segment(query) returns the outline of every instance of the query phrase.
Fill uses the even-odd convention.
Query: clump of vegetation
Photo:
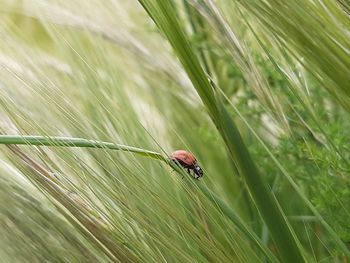
[[[350,130],[349,115],[350,51],[348,6],[345,1],[325,2],[304,0],[286,1],[241,1],[183,0],[96,1],[14,1],[0,0],[0,49],[0,236],[0,256],[4,262],[313,262],[347,262],[350,257],[350,210]],[[185,149],[194,153],[204,170],[204,178],[195,180],[168,158],[169,153],[177,149]]]

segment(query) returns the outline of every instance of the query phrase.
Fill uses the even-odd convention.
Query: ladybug
[[[191,174],[192,169],[195,175],[194,178],[197,179],[201,178],[203,176],[203,172],[202,168],[198,165],[195,156],[191,153],[187,151],[183,150],[178,150],[174,152],[170,155],[170,159],[174,161],[176,164],[180,164],[183,168],[187,169],[188,173]]]

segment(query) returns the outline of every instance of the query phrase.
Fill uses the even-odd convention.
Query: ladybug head
[[[195,164],[197,165],[194,165],[194,172],[196,175],[196,179],[197,179],[203,176],[203,174],[204,174],[202,169],[199,165]]]

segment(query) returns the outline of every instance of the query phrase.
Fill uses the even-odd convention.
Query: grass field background
[[[235,0],[107,0],[103,1],[33,0],[0,0],[0,145],[0,262],[310,262],[347,262],[350,258],[350,120],[350,68],[349,5],[348,1],[286,0],[245,1]],[[168,160],[168,155],[177,148],[194,152],[206,175],[197,181]]]

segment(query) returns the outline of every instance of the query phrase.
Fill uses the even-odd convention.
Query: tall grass
[[[0,256],[4,262],[262,262],[343,262],[350,255],[346,244],[349,240],[349,172],[348,71],[348,19],[346,1],[328,2],[299,0],[295,1],[181,1],[125,1],[33,1],[16,2],[0,0],[1,21],[0,26],[0,197]],[[195,154],[205,173],[203,180],[194,180],[167,158],[174,149],[187,149]]]

